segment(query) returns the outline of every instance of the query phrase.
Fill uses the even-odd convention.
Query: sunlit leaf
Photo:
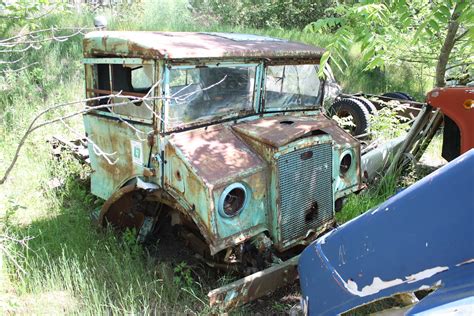
[[[322,78],[324,77],[324,69],[329,60],[329,59],[331,56],[331,54],[329,50],[325,52],[324,53],[321,58],[320,63],[318,74],[319,77]]]
[[[431,31],[439,32],[440,30],[440,28],[437,22],[434,19],[430,19],[428,23],[430,27],[433,30]]]

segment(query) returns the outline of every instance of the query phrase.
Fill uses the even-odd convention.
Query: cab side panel
[[[146,140],[139,138],[131,127],[122,121],[108,117],[90,114],[84,116],[84,124],[87,137],[91,140],[88,144],[90,156],[92,171],[91,179],[92,193],[101,198],[106,199],[111,196],[113,192],[121,187],[125,182],[134,177],[139,176],[143,176],[148,163],[150,150]],[[136,130],[141,131],[140,135],[146,135],[153,130],[150,125],[130,123]]]

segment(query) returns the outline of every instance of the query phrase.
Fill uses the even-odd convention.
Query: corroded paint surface
[[[321,129],[325,132],[331,135],[335,141],[333,158],[334,178],[333,188],[334,190],[336,199],[343,197],[351,193],[362,189],[361,183],[360,156],[360,144],[353,136],[346,132],[338,125],[334,125]],[[347,154],[351,155],[352,164],[348,171],[343,175],[340,174],[340,166],[342,158]]]
[[[444,88],[437,88],[431,91],[427,95],[427,103],[436,108],[439,108],[443,114],[451,118],[459,128],[461,136],[460,145],[460,154],[465,152],[474,147],[474,134],[473,130],[474,122],[474,87],[446,87]]]
[[[294,281],[297,277],[297,263],[300,256],[296,256],[280,264],[271,267],[263,271],[258,272],[214,290],[208,293],[211,306],[218,306],[227,310],[232,308],[249,302],[272,292],[276,288],[283,286]]]
[[[214,207],[210,189],[196,173],[187,160],[183,158],[180,151],[169,143],[165,146],[165,156],[166,162],[164,168],[164,189],[174,197],[182,207],[184,212],[191,216],[200,229],[203,236],[207,236],[207,240],[212,248],[215,243],[217,238],[216,229],[213,219],[213,212],[210,212]]]
[[[267,188],[266,176],[264,171],[265,163],[241,140],[236,136],[228,126],[219,125],[170,135],[165,150],[165,189],[173,191],[175,195],[186,202],[188,212],[193,216],[198,215],[206,235],[210,236],[209,243],[212,254],[228,247],[245,241],[263,231],[267,230],[266,196]],[[251,189],[248,206],[236,216],[229,218],[222,218],[216,210],[217,201],[227,185],[236,182],[244,183]]]
[[[298,266],[304,306],[309,315],[334,315],[343,313],[359,306],[401,293],[410,293],[425,289],[436,289],[406,314],[413,315],[430,307],[465,297],[472,297],[474,286],[474,238],[472,232],[474,228],[474,220],[472,192],[472,180],[474,176],[474,148],[470,151],[394,196],[382,204],[323,236],[305,249],[300,258]]]
[[[209,184],[215,184],[226,179],[231,179],[249,171],[263,168],[264,164],[262,160],[241,140],[235,135],[229,127],[222,125],[211,128],[202,128],[185,132],[173,134],[169,139],[169,142],[183,153],[184,157],[195,169],[200,176]]]
[[[247,207],[237,216],[228,218],[220,216],[216,211],[215,216],[216,225],[219,238],[225,238],[234,235],[242,234],[244,232],[250,227],[261,226],[262,230],[268,230],[268,220],[267,216],[268,204],[267,200],[268,192],[267,180],[268,178],[268,170],[264,169],[249,176],[246,176],[233,179],[233,181],[243,183],[250,188],[249,193],[249,201]],[[229,183],[216,187],[213,191],[214,205],[217,205],[217,202],[222,192]]]
[[[337,124],[323,115],[318,115],[313,117],[283,116],[266,117],[255,121],[243,123],[233,126],[233,129],[242,134],[252,138],[260,140],[262,142],[277,148],[287,144],[296,139],[305,136],[309,136],[311,132],[330,127]]]
[[[301,43],[286,41],[251,39],[235,40],[214,34],[183,32],[159,32],[113,31],[96,31],[86,34],[83,44],[85,56],[109,55],[135,57],[175,59],[206,58],[235,57],[258,57],[262,58],[281,57],[294,57],[320,58],[325,50]]]
[[[115,190],[117,190],[127,181],[134,177],[143,175],[144,169],[148,162],[148,156],[149,148],[146,139],[142,140],[137,139],[135,132],[131,127],[121,121],[110,118],[92,115],[86,115],[84,118],[85,130],[89,138],[92,139],[101,150],[106,153],[111,154],[110,161],[116,164],[111,164],[102,157],[96,154],[96,151],[91,143],[88,144],[92,170],[91,179],[92,193],[104,199],[109,198]],[[152,127],[148,125],[129,123],[139,130],[145,135],[152,131]],[[132,152],[132,140],[136,146],[140,152]],[[141,154],[134,161],[133,155]]]

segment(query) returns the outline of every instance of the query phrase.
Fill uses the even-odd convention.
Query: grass
[[[350,220],[362,214],[368,210],[373,208],[383,202],[396,193],[398,186],[398,182],[396,176],[387,176],[376,185],[371,185],[369,189],[363,191],[357,195],[350,195],[345,202],[342,210],[336,214],[336,219],[338,224],[341,224]]]
[[[119,238],[111,232],[98,231],[90,224],[89,213],[102,203],[89,193],[88,170],[66,154],[62,160],[53,160],[46,139],[55,134],[75,137],[59,125],[42,128],[30,137],[10,178],[0,189],[0,309],[2,313],[67,314],[103,314],[107,313],[150,314],[155,311],[212,313],[205,303],[208,288],[193,276],[192,267],[180,266],[178,270],[166,263],[159,263],[131,238]],[[1,97],[0,102],[0,171],[5,170],[21,134],[35,113],[47,105],[83,98],[83,68],[80,62],[82,51],[80,38],[76,37],[64,43],[46,43],[42,49],[26,53],[24,63],[40,62],[21,74],[7,73],[0,78]],[[150,1],[142,7],[138,6],[109,15],[111,29],[244,32],[269,35],[324,46],[331,39],[327,36],[316,36],[295,30],[268,29],[262,30],[232,28],[194,16],[186,8],[186,1]],[[397,79],[397,73],[360,73],[360,66],[355,55],[351,72],[338,76],[348,91],[378,92],[388,85],[395,90],[414,92],[419,88],[406,84],[410,80]],[[395,191],[394,183],[349,198],[342,212],[337,215],[341,223],[378,204]],[[81,25],[92,26],[92,15],[84,11],[84,14],[66,13],[54,15],[39,21],[41,27]],[[5,234],[19,240],[30,238],[24,245],[14,241],[1,239]],[[79,118],[71,123],[80,130],[83,124]],[[63,184],[57,189],[52,186],[55,181]],[[380,84],[380,77],[386,78],[385,85]],[[6,250],[13,258],[6,258]],[[276,302],[275,309],[281,308]]]

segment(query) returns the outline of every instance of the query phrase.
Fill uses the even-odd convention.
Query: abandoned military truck
[[[335,207],[344,196],[361,189],[360,162],[360,143],[324,114],[322,106],[325,82],[318,77],[318,65],[324,50],[300,43],[262,36],[227,33],[129,32],[99,31],[87,34],[84,40],[84,55],[86,91],[92,111],[83,115],[92,168],[91,189],[93,194],[105,200],[98,218],[100,225],[111,225],[118,229],[134,228],[139,239],[144,240],[166,226],[175,226],[185,230],[183,237],[193,239],[189,244],[205,258],[244,270],[265,268],[298,246],[305,246],[334,223]]]

